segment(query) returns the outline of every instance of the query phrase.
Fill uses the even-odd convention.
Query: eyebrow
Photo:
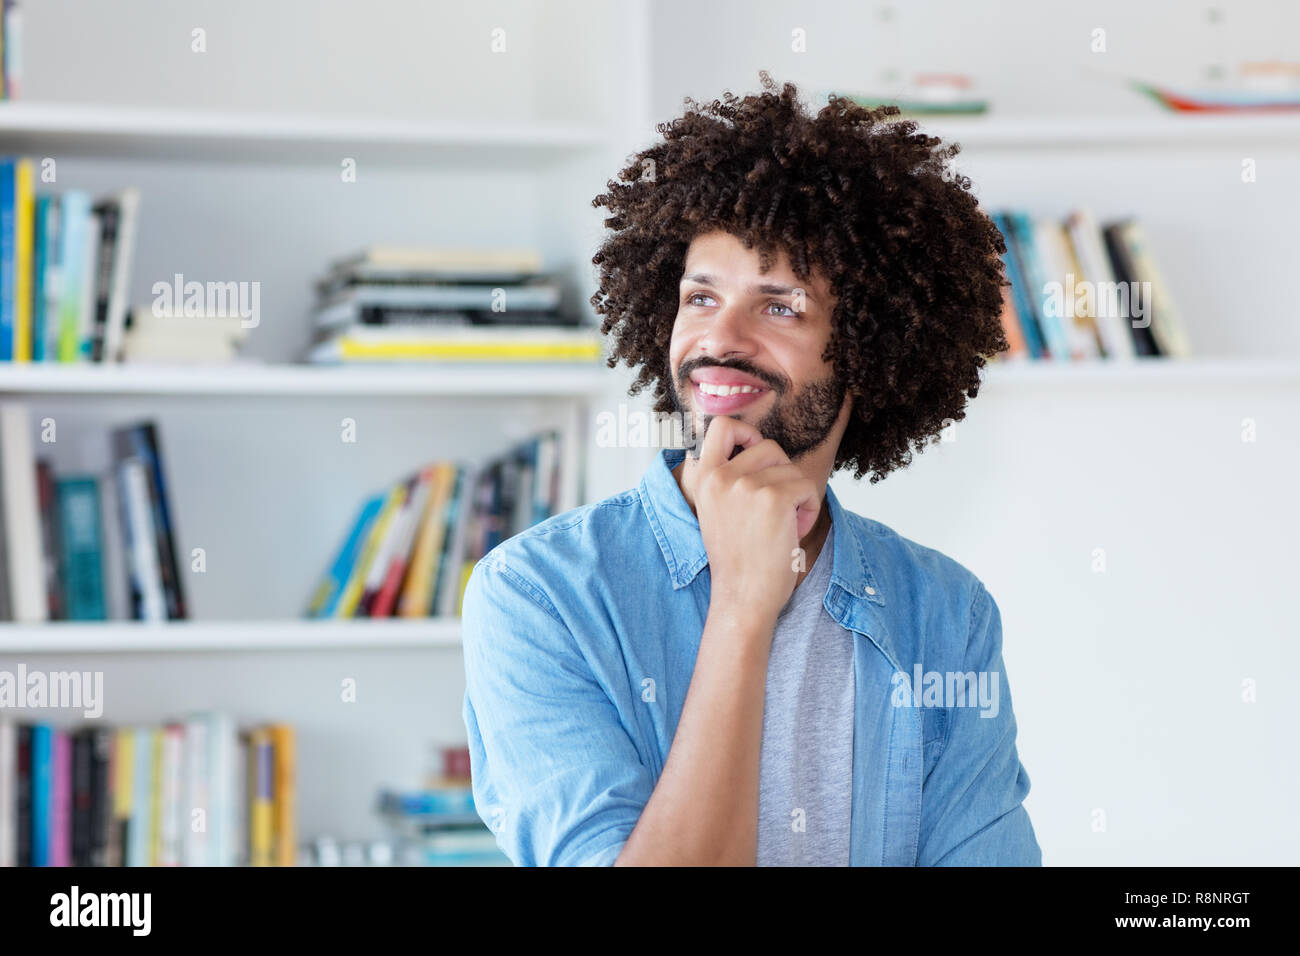
[[[772,283],[761,283],[750,286],[749,291],[755,294],[792,296],[795,291],[795,287]],[[710,274],[697,272],[683,275],[682,283],[691,282],[707,286],[716,286],[715,277]],[[817,298],[804,287],[804,298],[817,304]]]

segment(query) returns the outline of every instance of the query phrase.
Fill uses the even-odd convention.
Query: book
[[[386,537],[389,526],[405,499],[406,483],[402,482],[393,486],[387,494],[384,504],[366,535],[366,539],[352,568],[334,611],[334,616],[338,618],[350,618],[355,616],[363,595],[370,570]]]
[[[419,475],[414,475],[404,481],[398,505],[391,519],[385,528],[384,536],[375,552],[370,566],[367,570],[361,597],[355,610],[356,616],[371,616],[371,610],[386,578],[390,560],[409,520],[411,502],[419,481]]]
[[[64,590],[61,563],[61,547],[56,483],[50,463],[44,459],[36,462],[37,472],[37,485],[40,514],[42,548],[44,563],[44,575],[48,620],[59,620],[65,617],[63,594]]]
[[[249,850],[251,866],[274,866],[274,798],[272,738],[269,729],[259,727],[252,730],[249,735]]]
[[[379,244],[367,247],[333,262],[332,271],[342,272],[370,268],[432,271],[460,277],[471,275],[533,274],[541,270],[541,256],[534,249],[478,249],[388,245]]]
[[[27,407],[17,403],[0,403],[0,537],[4,538],[5,562],[9,611],[12,619],[21,622],[44,622],[48,617],[48,599],[46,588],[36,462],[34,457]]]
[[[30,748],[30,784],[31,788],[30,821],[31,833],[30,866],[51,866],[51,830],[53,805],[54,743],[54,730],[49,725],[37,724],[32,729]]]
[[[33,262],[34,205],[33,166],[31,159],[19,159],[14,162],[13,210],[12,219],[14,234],[12,240],[12,271],[13,361],[29,363],[32,359],[32,306],[31,293]]]
[[[72,866],[70,841],[72,816],[72,751],[69,732],[55,728],[51,733],[51,804],[49,820],[49,865],[59,867]]]
[[[156,546],[156,537],[150,500],[148,467],[137,458],[128,458],[120,461],[117,467],[121,500],[121,515],[128,560],[131,598],[131,615],[133,619],[149,621],[162,621],[167,619],[167,603]]]
[[[449,504],[456,473],[456,465],[444,462],[434,466],[431,490],[420,524],[402,593],[397,608],[398,616],[408,618],[429,616],[433,608],[435,582],[445,534]]]
[[[60,241],[58,267],[57,358],[59,362],[74,362],[80,359],[80,341],[81,313],[84,297],[82,287],[91,283],[92,275],[86,269],[86,253],[87,235],[93,232],[91,220],[91,204],[89,195],[82,190],[69,190],[63,193],[60,208]]]
[[[357,361],[538,362],[591,362],[603,357],[603,343],[599,330],[592,328],[560,328],[514,325],[422,328],[354,325],[342,330],[311,348],[307,359],[314,363]]]
[[[101,255],[97,308],[97,327],[93,342],[93,360],[115,362],[120,360],[128,309],[129,284],[135,244],[141,192],[135,188],[128,188],[99,202],[94,208],[104,218],[103,243],[108,251]]]
[[[17,865],[17,816],[18,756],[17,752],[18,728],[15,722],[0,716],[0,867],[12,867]]]
[[[98,480],[92,476],[60,478],[56,483],[58,507],[58,549],[63,589],[61,602],[68,620],[107,620],[103,575],[103,543]]]
[[[0,361],[10,361],[16,358],[15,347],[17,336],[15,317],[14,275],[16,195],[16,164],[14,158],[0,158]]]
[[[1082,277],[1093,291],[1091,300],[1084,304],[1085,312],[1093,319],[1104,356],[1109,359],[1130,360],[1135,355],[1132,337],[1124,324],[1117,305],[1115,273],[1101,239],[1099,227],[1089,210],[1081,208],[1070,211],[1067,217],[1066,224]]]
[[[378,592],[368,611],[369,616],[379,618],[391,616],[396,604],[400,587],[404,578],[415,536],[431,490],[433,468],[427,468],[420,475],[402,512],[401,525],[396,531],[386,570]]]
[[[1046,347],[1030,294],[1015,229],[1007,213],[996,213],[991,217],[1002,233],[1007,250],[1003,257],[1008,279],[1011,283],[1011,293],[1029,356],[1032,360],[1046,357]]]
[[[309,617],[332,617],[347,584],[349,573],[356,562],[368,533],[385,502],[387,496],[380,494],[372,497],[365,502],[354,520],[350,531],[335,559],[322,577],[308,604],[307,613]]]
[[[296,814],[296,739],[294,729],[290,724],[274,723],[267,728],[270,739],[274,762],[272,774],[272,808],[273,816],[272,837],[273,843],[272,866],[293,866],[296,862],[297,833]]]
[[[88,217],[86,229],[82,237],[83,241],[80,268],[84,280],[78,289],[80,297],[77,307],[76,344],[75,361],[85,361],[91,359],[95,332],[98,266],[100,259],[100,247],[102,239],[102,225],[100,215],[92,211]]]
[[[188,613],[176,544],[176,528],[170,503],[170,486],[166,478],[158,430],[151,421],[114,430],[112,434],[113,449],[117,461],[137,460],[144,466],[147,480],[143,485],[147,493],[145,501],[149,517],[150,546],[157,568],[159,585],[164,593],[166,619],[186,619]]]

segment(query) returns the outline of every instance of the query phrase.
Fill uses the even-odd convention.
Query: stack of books
[[[96,201],[83,191],[73,189],[58,195],[35,192],[36,160],[0,158],[0,361],[29,362],[119,361],[128,319],[128,291],[140,199],[139,191],[131,187]]]
[[[0,720],[0,866],[168,866],[293,865],[296,860],[296,740],[293,726],[276,722],[240,731],[228,715],[208,713],[157,726],[65,728]]]
[[[476,561],[499,542],[557,512],[568,476],[563,473],[562,437],[555,431],[534,437],[481,467],[449,461],[433,463],[364,501],[343,543],[308,603],[307,616],[319,618],[458,616],[466,584]]]
[[[498,847],[495,834],[487,828],[475,810],[471,788],[468,782],[457,784],[450,783],[409,792],[387,791],[381,793],[379,810],[393,840],[398,845],[397,855],[404,865],[433,866],[510,866],[510,860]]]
[[[35,459],[29,411],[21,403],[2,403],[0,415],[0,619],[17,621],[134,619],[154,621],[183,619],[188,616],[176,544],[176,532],[157,427],[151,421],[116,429],[111,434],[113,463],[107,473],[56,475],[48,461]]]
[[[1184,324],[1140,225],[1130,218],[1099,225],[1087,209],[1075,209],[1063,221],[1046,217],[1032,218],[1023,211],[996,212],[992,217],[1006,241],[1007,251],[1003,257],[1010,288],[1004,288],[1002,321],[1009,349],[994,360],[1041,359],[1064,361],[1107,359],[1128,360],[1137,357],[1190,357],[1191,351]]]
[[[314,316],[315,336],[306,360],[317,363],[360,362],[441,362],[588,361],[600,358],[603,345],[596,329],[581,327],[562,311],[559,284],[540,272],[540,255],[530,250],[465,250],[377,246],[337,262],[317,284],[319,302]]]

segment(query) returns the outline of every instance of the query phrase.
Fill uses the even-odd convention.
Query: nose
[[[709,320],[707,327],[698,340],[698,352],[720,359],[732,356],[748,356],[756,353],[753,327],[748,315],[742,308],[729,304],[718,309]]]

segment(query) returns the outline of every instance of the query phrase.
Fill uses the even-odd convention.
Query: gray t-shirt
[[[849,862],[854,723],[854,634],[831,619],[823,605],[833,565],[833,527],[807,577],[800,583],[777,619],[768,667],[760,760],[757,864],[761,866],[848,866]]]

